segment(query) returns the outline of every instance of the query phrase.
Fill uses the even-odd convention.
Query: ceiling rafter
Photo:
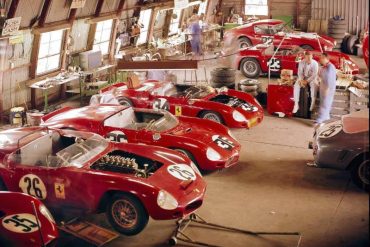
[[[45,0],[43,5],[42,9],[38,22],[38,26],[43,27],[45,25],[46,19],[47,16],[50,10],[52,3],[53,0]]]
[[[16,13],[16,11],[18,7],[20,0],[12,0],[9,9],[7,16],[7,19],[14,18]]]
[[[98,17],[99,17],[102,10],[103,6],[105,0],[98,0],[97,7],[96,5],[95,15],[93,16]]]

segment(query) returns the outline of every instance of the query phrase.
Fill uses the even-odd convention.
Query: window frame
[[[92,46],[91,49],[97,51],[101,51],[103,57],[108,56],[110,53],[111,49],[112,39],[114,24],[114,19],[109,19],[105,20],[98,22],[95,23],[95,28]],[[98,29],[98,27],[99,23],[108,22],[106,21],[111,21],[111,22],[109,38],[110,39],[102,41],[102,37],[103,32],[107,29],[104,29],[104,24],[101,30],[99,30],[100,34],[100,38],[99,42],[96,42],[96,36]],[[104,43],[108,43],[108,46],[107,53],[104,53],[100,48],[100,45]],[[100,49],[94,49],[97,45],[99,48]]]
[[[247,12],[247,8],[248,4],[250,6],[254,6],[261,7],[261,6],[265,7],[265,6],[267,7],[267,11],[266,15],[253,15],[256,16],[269,16],[270,12],[269,0],[266,0],[266,5],[253,4],[247,3],[250,1],[248,0],[244,0],[245,8],[244,6],[244,11],[245,15],[251,15],[253,14],[248,14]]]
[[[35,78],[44,76],[55,72],[60,70],[62,67],[63,58],[64,54],[63,45],[65,43],[66,39],[66,33],[67,33],[65,29],[57,29],[59,30],[55,30],[47,32],[43,32],[39,34],[38,50],[37,49],[36,60],[37,58],[35,69],[33,73]],[[46,34],[47,33],[55,32],[56,31],[61,31],[62,33],[60,41],[60,44],[59,53],[55,53],[51,54],[47,53],[47,55],[42,57],[39,57],[42,44],[42,35]],[[59,55],[59,62],[57,67],[52,69],[46,70],[39,73],[38,74],[39,64],[39,60],[42,59],[47,59],[50,57],[57,56],[55,55]],[[51,43],[49,39],[49,44]]]
[[[140,12],[140,14],[138,20],[138,24],[143,24],[145,28],[145,24],[140,22],[141,13],[146,11],[150,11],[150,16],[148,20],[148,29],[144,31],[144,28],[142,28],[140,29],[140,33],[138,37],[136,45],[139,46],[147,44],[149,42],[149,38],[150,28],[154,12],[155,12],[152,8],[148,8],[146,9],[142,9]],[[146,33],[145,42],[141,43],[140,42],[141,37],[143,33]]]

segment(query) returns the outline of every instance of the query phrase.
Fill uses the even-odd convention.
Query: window
[[[150,22],[152,14],[152,9],[145,9],[147,10],[142,10],[140,13],[138,24],[142,26],[141,27],[140,34],[138,40],[137,45],[139,45],[147,43],[148,39],[148,35]]]
[[[268,0],[245,0],[245,14],[248,15],[267,16],[268,14]]]
[[[206,14],[208,0],[205,0],[200,4],[198,12],[199,15],[204,14]]]
[[[37,68],[36,75],[44,74],[56,70],[60,68],[60,63],[62,43],[64,31],[62,30],[53,31],[41,34],[40,44],[37,64]]]
[[[176,18],[171,17],[171,22],[169,31],[169,35],[173,35],[178,33],[179,29],[180,21],[181,11],[183,10],[179,9],[174,9],[173,11],[173,15],[176,15]]]
[[[100,50],[103,55],[105,55],[109,53],[110,40],[113,22],[113,20],[105,20],[107,21],[102,21],[97,23],[96,28],[95,35],[94,39],[93,50],[98,51]]]

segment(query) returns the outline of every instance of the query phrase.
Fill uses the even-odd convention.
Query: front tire
[[[124,235],[130,236],[138,234],[145,228],[149,220],[149,216],[146,210],[141,202],[135,197],[131,195],[125,194],[120,193],[113,196],[109,202],[107,208],[107,217],[110,223],[115,230]]]
[[[210,120],[218,123],[223,124],[223,120],[221,116],[217,112],[211,111],[205,111],[200,114],[200,118]]]
[[[357,160],[351,170],[351,175],[352,179],[357,186],[367,191],[369,191],[370,185],[370,178],[369,180],[370,174],[370,163],[368,154],[361,159]]]
[[[261,72],[261,68],[259,63],[256,59],[252,58],[246,58],[242,60],[240,67],[242,74],[248,78],[258,78]]]
[[[245,37],[243,37],[239,39],[239,48],[242,49],[247,48],[252,46],[252,42],[247,38]]]
[[[132,107],[133,105],[132,101],[128,98],[126,97],[118,97],[117,99],[120,104],[121,105],[129,107]]]

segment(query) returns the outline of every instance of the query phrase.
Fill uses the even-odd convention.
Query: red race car
[[[56,224],[52,216],[44,204],[37,199],[28,195],[21,193],[2,191],[6,189],[4,185],[0,183],[0,210],[0,246],[34,247],[47,246],[54,246],[54,244],[59,235]]]
[[[365,62],[367,66],[368,69],[369,67],[369,31],[366,31],[364,35],[363,42],[362,41],[363,54]]]
[[[175,85],[169,82],[147,81],[138,88],[134,89],[130,89],[123,83],[119,83],[102,90],[102,94],[107,93],[114,87],[118,88],[118,94],[117,98],[121,104],[141,108],[165,110],[169,111],[177,116],[181,116],[196,117],[211,120],[225,125],[232,128],[250,128],[260,123],[263,119],[263,109],[256,99],[249,94],[242,92],[225,88],[221,89],[217,89],[207,86],[189,86]]]
[[[289,30],[284,22],[280,20],[269,19],[257,21],[231,29],[226,32],[224,38],[224,47],[226,48],[232,46],[235,42],[241,49],[259,44],[270,44],[279,45],[284,37],[286,37],[281,45],[297,45],[307,50],[332,51],[336,45],[336,41],[332,38],[314,33],[296,32]]]
[[[64,108],[43,117],[44,126],[56,128],[66,128],[97,133],[115,142],[128,142],[141,143],[165,147],[179,151],[186,155],[191,159],[203,170],[212,170],[226,168],[237,164],[239,158],[240,144],[232,137],[231,133],[225,126],[208,120],[186,117],[182,117],[177,118],[169,112],[149,109],[135,109],[125,106],[100,105],[99,107],[89,106],[76,109],[68,108]]]
[[[232,67],[241,71],[247,78],[256,78],[261,74],[267,74],[270,66],[270,74],[280,74],[282,69],[286,69],[293,70],[294,74],[297,74],[298,70],[298,64],[304,57],[304,52],[305,50],[298,46],[281,46],[280,49],[275,53],[275,49],[274,45],[266,46],[259,45],[258,46],[242,49],[233,61]],[[334,64],[337,69],[343,69],[352,71],[352,74],[359,74],[359,67],[349,56],[340,52],[332,51],[328,53],[330,61]],[[317,51],[312,51],[314,59],[318,61],[320,56],[321,52]],[[273,58],[274,52],[276,57]]]
[[[0,182],[10,191],[27,193],[43,201],[51,209],[64,211],[68,209],[81,210],[83,214],[105,212],[110,223],[117,231],[125,235],[134,235],[140,233],[145,227],[148,222],[149,216],[156,220],[165,220],[181,218],[199,208],[202,204],[206,185],[195,165],[185,156],[177,152],[163,148],[145,145],[110,142],[97,134],[67,130],[59,130],[37,127],[16,129],[0,132],[0,165]]]

